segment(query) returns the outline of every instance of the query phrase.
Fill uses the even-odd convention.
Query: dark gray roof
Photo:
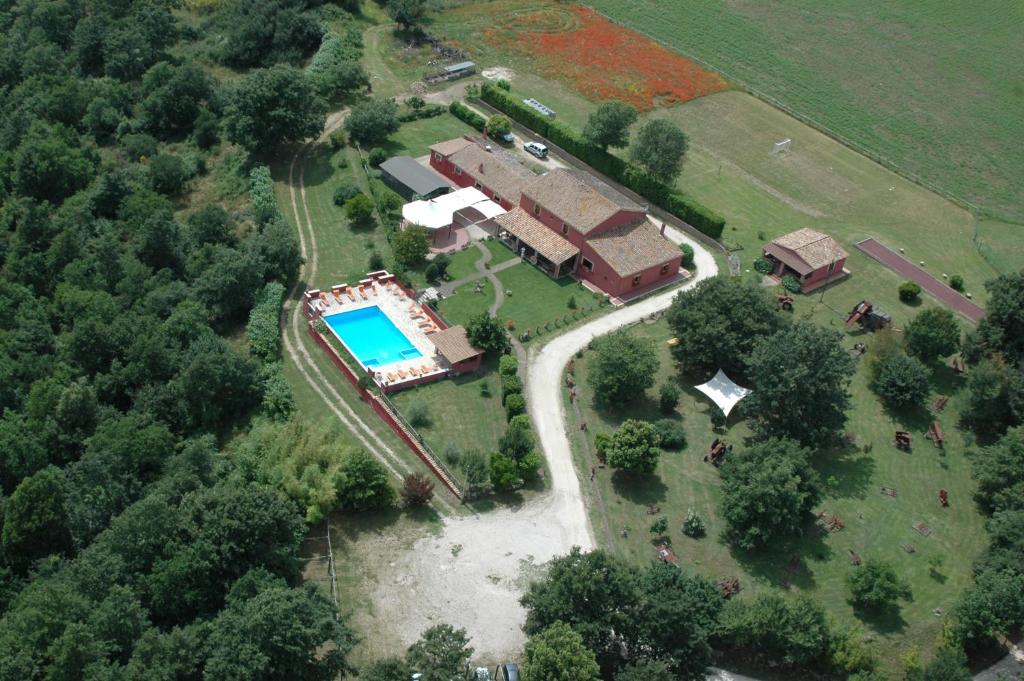
[[[411,157],[405,156],[391,157],[380,165],[380,169],[385,172],[417,194],[425,196],[441,188],[451,188],[451,183],[438,173],[424,166]]]

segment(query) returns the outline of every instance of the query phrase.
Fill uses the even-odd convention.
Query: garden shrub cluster
[[[655,179],[637,166],[614,155],[587,141],[576,131],[560,123],[555,122],[531,108],[517,101],[503,90],[487,82],[481,89],[481,99],[586,163],[679,218],[713,239],[720,238],[725,226],[724,218],[693,199]]]
[[[275,361],[280,358],[280,344],[279,321],[285,290],[284,286],[277,282],[269,282],[263,289],[250,313],[246,331],[247,342],[251,353],[265,363]]]

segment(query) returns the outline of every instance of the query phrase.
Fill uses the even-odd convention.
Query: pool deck
[[[373,368],[372,375],[375,382],[387,391],[439,379],[446,376],[450,368],[447,361],[439,354],[435,345],[430,340],[428,336],[445,328],[442,324],[412,298],[404,288],[391,276],[376,278],[371,275],[370,279],[363,280],[357,286],[341,285],[332,286],[330,291],[309,291],[313,295],[307,303],[307,312],[322,317],[350,312],[375,306],[381,310],[420,353],[422,357],[394,362]],[[349,349],[340,336],[334,334],[345,348]]]

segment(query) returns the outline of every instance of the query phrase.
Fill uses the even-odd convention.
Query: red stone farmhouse
[[[773,263],[775,276],[794,275],[800,282],[805,293],[849,275],[849,271],[844,267],[848,254],[832,237],[808,228],[803,228],[772,240],[763,250],[764,257]]]
[[[474,186],[509,212],[494,218],[499,234],[519,253],[553,277],[573,275],[618,299],[665,285],[678,277],[682,258],[680,249],[663,236],[663,231],[648,219],[646,208],[584,172],[559,168],[540,176],[466,139],[454,139],[431,146],[430,165],[461,187]]]

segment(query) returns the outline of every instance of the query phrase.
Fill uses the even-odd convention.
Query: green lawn
[[[846,529],[822,537],[811,532],[794,544],[752,554],[732,549],[720,539],[724,524],[718,512],[720,493],[718,470],[701,460],[713,437],[722,437],[740,449],[748,432],[744,423],[734,416],[727,434],[713,432],[708,414],[710,402],[692,387],[692,380],[676,378],[666,342],[671,333],[664,322],[634,326],[633,332],[654,342],[662,363],[657,383],[645,397],[612,414],[596,410],[585,381],[592,355],[587,352],[575,367],[582,420],[587,421],[590,452],[596,432],[609,432],[625,418],[660,419],[656,399],[659,384],[677,380],[684,393],[675,418],[682,418],[689,441],[683,452],[665,452],[656,475],[639,481],[601,469],[594,483],[583,480],[598,541],[639,566],[656,557],[647,529],[655,516],[648,515],[647,506],[656,504],[669,519],[672,544],[682,563],[714,579],[738,576],[746,597],[768,589],[786,589],[812,593],[840,623],[855,623],[844,580],[851,570],[848,551],[891,562],[912,587],[913,600],[903,605],[900,617],[861,623],[875,638],[885,667],[895,669],[905,653],[915,646],[926,653],[937,645],[943,622],[931,612],[937,607],[947,612],[971,579],[971,563],[987,544],[984,523],[972,500],[973,487],[962,434],[956,428],[960,381],[944,368],[937,371],[935,382],[943,393],[954,396],[939,419],[949,439],[942,454],[922,435],[931,418],[925,411],[900,419],[884,410],[867,387],[863,369],[858,371],[852,387],[853,405],[847,429],[857,434],[855,446],[816,453],[816,465],[823,479],[834,478],[819,509],[840,514]],[[700,514],[708,526],[708,536],[698,540],[687,538],[680,529],[689,508]],[[587,472],[593,463],[584,453],[573,405],[565,398],[579,468]],[[892,433],[899,428],[912,432],[913,452],[904,454],[891,446]],[[936,496],[940,488],[950,490],[951,507],[941,509]],[[922,520],[934,530],[930,537],[922,537],[910,525]],[[944,562],[937,575],[931,575],[927,562],[931,556],[941,556]],[[895,499],[879,493],[882,486],[896,488]],[[843,342],[848,348],[862,336],[849,334]],[[786,567],[798,556],[799,569],[793,574]],[[917,551],[909,555],[900,546],[911,543]]]
[[[517,257],[513,251],[501,241],[497,239],[488,239],[482,242],[485,247],[490,251],[491,255],[490,266],[493,267],[500,264]]]
[[[496,368],[496,362],[490,362],[480,375],[469,374],[420,386],[396,393],[390,397],[403,413],[408,413],[409,406],[418,402],[427,405],[431,419],[431,425],[416,428],[429,446],[439,455],[443,457],[447,448],[453,445],[463,452],[473,450],[489,453],[496,450],[499,439],[506,429],[506,420],[500,397],[500,383]],[[444,460],[456,474],[460,474],[450,460]]]
[[[480,259],[482,255],[476,247],[470,245],[468,248],[449,255],[450,263],[447,269],[450,280],[457,280],[477,272],[475,265],[476,261]]]
[[[1024,137],[1024,121],[1019,114],[1024,86],[1015,66],[1024,58],[1024,41],[1020,40],[1024,4],[1002,3],[980,12],[972,5],[935,0],[901,3],[868,0],[853,6],[840,0],[790,0],[769,5],[748,1],[725,3],[709,0],[680,3],[669,0],[586,0],[590,6],[720,70],[727,77],[777,99],[786,106],[917,175],[922,176],[958,196],[997,213],[1024,220],[1024,148],[1005,141]]]
[[[489,280],[483,279],[483,288],[481,293],[475,293],[477,282],[470,282],[456,289],[454,293],[439,302],[438,309],[447,321],[453,324],[466,324],[471,317],[488,310],[495,300],[495,289]]]
[[[477,133],[474,129],[447,112],[441,115],[402,124],[401,128],[386,141],[380,145],[390,156],[404,155],[416,158],[429,154],[429,147],[438,142],[460,137],[470,133]]]
[[[551,332],[572,322],[573,312],[581,318],[586,310],[588,314],[593,314],[599,299],[573,279],[567,277],[556,281],[528,263],[522,263],[500,272],[496,276],[502,284],[506,295],[504,302],[498,310],[497,316],[505,320],[514,322],[516,330],[520,332],[529,329],[533,335],[539,326],[543,335],[549,331],[543,328],[547,323]],[[577,310],[572,310],[569,306],[570,299],[576,300]]]

